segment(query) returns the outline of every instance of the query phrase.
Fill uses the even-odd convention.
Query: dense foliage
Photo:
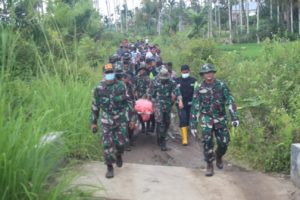
[[[210,40],[205,40],[189,39],[184,36],[177,36],[161,42],[162,55],[165,59],[174,61],[178,71],[180,65],[189,63],[192,67],[193,75],[201,79],[198,74],[199,66],[208,61],[214,63],[218,70],[217,77],[228,83],[238,103],[240,116],[242,124],[238,129],[232,131],[231,157],[237,160],[243,160],[251,166],[265,171],[280,172],[289,172],[290,164],[290,149],[291,143],[300,142],[300,136],[299,117],[300,111],[299,98],[300,84],[299,57],[300,47],[299,42],[289,42],[283,39],[266,40],[262,45],[255,45],[247,44],[238,46],[234,45],[220,46]],[[174,52],[173,49],[179,50]],[[158,39],[157,42],[162,40]]]

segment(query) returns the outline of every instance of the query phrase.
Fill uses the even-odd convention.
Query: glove
[[[191,133],[196,139],[197,137],[197,129],[191,129]]]
[[[237,127],[239,126],[239,120],[234,120],[236,121],[232,121],[232,126]]]
[[[98,130],[97,125],[93,124],[91,128],[92,130],[93,135],[94,134],[97,133]]]

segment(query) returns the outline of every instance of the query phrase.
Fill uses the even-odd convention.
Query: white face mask
[[[184,73],[183,75],[182,73],[182,78],[188,78],[190,74],[188,73]]]

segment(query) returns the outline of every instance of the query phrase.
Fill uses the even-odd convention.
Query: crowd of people
[[[104,159],[107,166],[106,178],[110,178],[114,177],[113,163],[116,163],[117,167],[122,167],[123,163],[122,156],[125,150],[130,151],[133,144],[133,137],[134,131],[140,127],[139,132],[143,134],[151,133],[156,133],[158,144],[162,152],[168,150],[166,142],[167,133],[170,125],[172,107],[176,106],[178,112],[180,129],[183,145],[188,145],[188,137],[189,133],[198,138],[197,127],[199,121],[201,125],[202,140],[204,152],[204,157],[207,164],[206,176],[212,176],[214,173],[213,161],[216,160],[216,165],[219,169],[223,169],[223,162],[222,157],[226,152],[230,139],[227,123],[225,106],[227,105],[229,109],[233,126],[239,126],[236,106],[234,99],[225,83],[214,78],[216,71],[213,65],[208,63],[200,67],[200,75],[204,78],[202,82],[198,84],[196,79],[190,76],[190,67],[185,64],[181,66],[181,74],[178,78],[172,68],[172,62],[163,62],[159,46],[150,44],[147,40],[138,41],[134,43],[130,43],[125,39],[120,45],[116,53],[109,57],[109,61],[103,68],[103,79],[94,90],[93,95],[91,118],[91,126],[93,133],[98,132],[98,123],[99,117],[101,122],[101,135]],[[151,103],[146,105],[153,105],[153,112],[149,113],[149,117],[145,118],[135,110],[135,104],[142,99]],[[213,134],[217,141],[217,148],[214,152]]]

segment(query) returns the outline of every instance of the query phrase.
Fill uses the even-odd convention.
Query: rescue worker
[[[148,95],[149,91],[149,87],[151,83],[151,81],[148,74],[147,73],[147,69],[145,64],[143,62],[138,70],[138,74],[135,81],[135,95],[136,99],[145,98],[149,98]],[[139,116],[139,120],[141,124],[142,128],[142,133],[153,132],[154,132],[155,128],[155,124],[154,115],[152,114],[149,121],[145,124],[141,117],[142,116]],[[146,128],[147,126],[147,130]]]
[[[153,81],[150,88],[150,93],[152,100],[154,104],[155,110],[156,130],[158,143],[162,151],[167,151],[166,141],[166,137],[167,133],[170,123],[172,103],[173,95],[178,101],[178,105],[179,109],[183,108],[182,98],[179,87],[177,87],[176,83],[170,78],[170,74],[165,66],[162,66],[159,74],[156,80]]]
[[[115,75],[117,80],[121,81],[125,84],[126,88],[126,93],[128,97],[126,107],[127,130],[127,136],[129,141],[125,146],[125,150],[127,151],[131,151],[131,146],[133,146],[133,134],[135,127],[135,123],[137,119],[136,116],[134,109],[135,98],[134,95],[134,86],[132,82],[131,81],[131,75],[124,72],[123,66],[119,63],[117,61],[114,66]]]
[[[137,120],[137,116],[134,109],[135,100],[134,93],[134,85],[131,81],[131,75],[127,73],[124,73],[122,76],[122,80],[126,86],[127,93],[128,97],[127,102],[126,114],[128,123],[127,124],[127,134],[129,141],[128,145],[126,145],[126,150],[129,151],[131,150],[131,146],[133,146],[133,136],[136,125],[135,123]]]
[[[240,124],[239,123],[237,112],[237,107],[228,87],[225,83],[219,80],[215,79],[216,70],[212,64],[207,63],[202,66],[200,70],[200,74],[204,80],[201,83],[195,90],[193,96],[191,112],[191,117],[190,124],[191,132],[195,137],[197,134],[197,123],[200,121],[202,133],[202,142],[204,146],[204,158],[207,163],[206,176],[213,176],[214,172],[213,162],[216,158],[216,164],[217,168],[222,169],[223,167],[223,162],[222,157],[225,155],[230,139],[229,131],[227,125],[227,120],[225,106],[227,106],[230,112],[232,125],[236,127]],[[214,151],[213,135],[215,135],[217,142],[217,148],[215,152]]]
[[[194,90],[195,82],[196,84],[196,79],[192,77],[190,77],[190,69],[188,65],[182,65],[181,68],[181,77],[177,78],[176,82],[180,89],[182,97],[182,99],[184,107],[183,109],[178,109],[179,119],[179,123],[182,139],[182,144],[187,146],[188,142],[188,134],[189,122],[190,112],[192,104],[192,99]]]
[[[104,66],[104,80],[100,82],[98,86],[94,89],[93,96],[92,106],[91,111],[91,124],[92,132],[96,133],[98,128],[97,124],[100,110],[101,110],[101,118],[102,140],[103,154],[105,162],[107,166],[106,178],[110,178],[114,177],[113,163],[116,163],[117,167],[122,167],[123,164],[122,155],[124,151],[124,146],[128,140],[126,134],[127,122],[125,112],[128,97],[126,94],[126,88],[124,84],[120,81],[116,80],[114,70],[112,65],[113,64],[109,63]]]

